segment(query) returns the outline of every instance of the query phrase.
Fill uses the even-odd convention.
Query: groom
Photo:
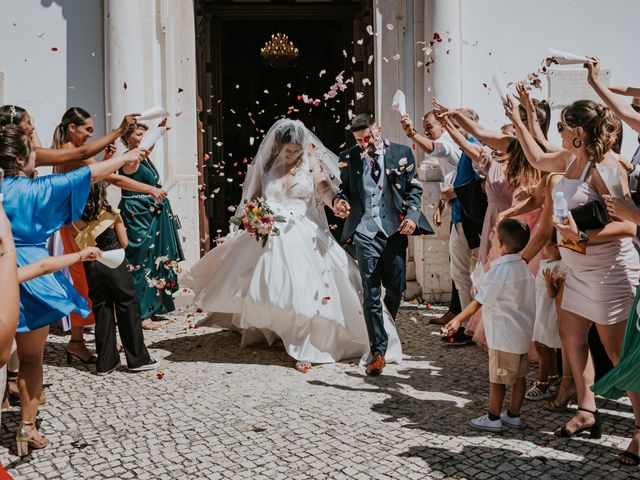
[[[416,166],[414,156],[409,147],[382,139],[381,132],[373,117],[367,114],[360,114],[353,118],[350,128],[357,145],[340,153],[341,189],[333,201],[333,210],[338,217],[346,219],[341,240],[347,242],[352,239],[363,283],[364,313],[370,344],[372,359],[366,369],[367,375],[379,375],[383,371],[388,340],[383,321],[382,286],[386,289],[384,302],[391,315],[395,319],[406,284],[406,251],[408,244],[408,235],[433,234],[432,230],[421,210],[422,187],[416,176]]]

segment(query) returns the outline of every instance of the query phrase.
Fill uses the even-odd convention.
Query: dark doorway
[[[276,120],[283,117],[299,119],[315,132],[327,147],[337,153],[351,143],[351,135],[345,130],[349,112],[373,111],[374,94],[372,65],[367,62],[373,51],[373,42],[365,30],[370,13],[361,2],[343,2],[330,4],[287,4],[233,5],[216,2],[200,2],[197,16],[198,27],[199,92],[203,102],[203,143],[204,149],[203,190],[211,240],[227,234],[231,208],[239,202],[245,173],[265,133]],[[286,34],[300,52],[294,64],[278,68],[269,65],[261,58],[260,49],[276,33]],[[335,82],[335,77],[344,70],[344,80],[353,78],[346,91],[326,101],[324,95]],[[371,79],[371,85],[361,82],[365,78]],[[362,92],[364,96],[356,98],[356,92]]]

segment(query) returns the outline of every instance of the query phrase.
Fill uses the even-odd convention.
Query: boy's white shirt
[[[526,264],[519,254],[508,254],[502,256],[491,263],[489,271],[485,274],[475,299],[482,305],[483,313],[483,322],[488,346],[490,349],[519,354],[524,354],[528,352],[532,337],[535,318],[535,285],[534,278]]]

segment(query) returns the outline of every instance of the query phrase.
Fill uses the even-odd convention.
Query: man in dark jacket
[[[333,201],[334,214],[345,219],[342,236],[342,242],[353,241],[362,278],[364,303],[363,309],[369,337],[372,359],[366,370],[367,375],[379,375],[384,370],[387,345],[387,336],[383,323],[382,285],[386,291],[384,303],[394,320],[406,285],[406,251],[408,244],[408,235],[432,234],[433,230],[421,211],[422,187],[417,177],[415,158],[410,148],[400,144],[392,143],[382,138],[380,129],[371,115],[361,114],[353,118],[350,129],[355,138],[357,145],[340,153],[341,190]]]

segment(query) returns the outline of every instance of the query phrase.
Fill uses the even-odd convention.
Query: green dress
[[[640,318],[637,311],[638,304],[640,300],[640,287],[638,287],[635,298],[630,312],[623,342],[619,364],[599,380],[592,388],[595,393],[604,397],[612,399],[620,398],[627,391],[640,392]]]
[[[172,294],[179,289],[177,274],[178,270],[177,262],[185,260],[178,233],[178,219],[174,216],[168,198],[159,203],[149,195],[123,189],[119,207],[127,232],[129,243],[126,249],[126,257],[132,268],[132,273],[142,319],[175,310]],[[120,173],[142,183],[159,187],[159,173],[149,159],[145,159],[140,164],[138,169],[134,174],[128,175],[122,171]]]

